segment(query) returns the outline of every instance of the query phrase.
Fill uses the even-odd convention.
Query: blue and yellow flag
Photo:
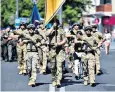
[[[45,24],[44,22],[45,26],[50,22],[50,21],[57,13],[58,11],[64,3],[66,0],[46,0],[46,5],[45,18]]]
[[[32,11],[31,22],[31,23],[36,25],[38,24],[34,21],[36,20],[40,21],[41,19],[40,14],[36,5],[35,3]]]

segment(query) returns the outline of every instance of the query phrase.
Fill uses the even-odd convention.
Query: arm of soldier
[[[51,27],[51,28],[47,30],[46,36],[49,36],[50,35],[55,31],[53,27]]]
[[[29,42],[29,40],[25,40],[27,39],[23,40],[23,44],[24,42],[25,44]]]
[[[44,30],[43,30],[40,32],[39,32],[41,36],[42,36],[44,40],[47,40],[47,36],[46,32],[47,32],[45,28]]]
[[[59,46],[63,45],[67,42],[67,38],[66,37],[63,41],[59,42],[57,42],[58,47]]]
[[[66,33],[64,31],[61,36],[63,40],[61,42],[57,42],[58,47],[59,46],[64,45],[67,41]]]
[[[19,35],[15,35],[13,31],[9,36],[9,37],[13,39],[18,40]]]

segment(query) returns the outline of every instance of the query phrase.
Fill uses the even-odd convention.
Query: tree
[[[5,27],[9,25],[12,26],[14,26],[15,20],[16,6],[16,0],[1,0],[1,7],[2,5],[1,10],[1,27]],[[19,17],[29,17],[30,18],[32,13],[33,3],[32,4],[31,0],[19,0],[19,4],[18,2],[19,6]],[[37,5],[39,9],[41,16],[42,17],[44,17],[45,5],[43,4],[45,4],[44,0],[39,0],[39,1]]]
[[[65,21],[64,22],[68,23],[68,21],[71,25],[73,22],[78,22],[78,21],[82,15],[82,12],[85,11],[86,11],[86,6],[90,6],[91,5],[91,1],[89,0],[66,0],[65,4],[63,6],[63,18]]]
[[[65,23],[71,23],[76,22],[78,21],[80,16],[82,16],[82,12],[86,10],[86,6],[91,4],[91,1],[89,0],[66,0],[66,1],[63,6],[63,19]],[[16,0],[1,0],[1,25],[3,27],[5,27],[9,25],[14,25],[16,8]],[[19,17],[27,17],[31,18],[30,17],[32,13],[33,3],[32,4],[31,0],[19,0]],[[44,18],[45,10],[45,0],[39,0],[37,4],[41,17]]]

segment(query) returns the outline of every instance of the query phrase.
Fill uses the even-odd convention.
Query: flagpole
[[[59,19],[61,26],[62,24],[62,8],[61,6],[59,13]]]

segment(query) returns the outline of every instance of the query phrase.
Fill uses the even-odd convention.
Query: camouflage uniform
[[[85,46],[84,41],[77,37],[77,39],[75,36],[75,42],[74,51],[75,49],[74,56],[74,72],[76,76],[75,75],[76,79],[77,79],[81,78],[82,72],[82,63],[81,58],[83,54],[84,56],[84,52],[85,48],[84,49]],[[76,33],[82,37],[82,35],[83,35],[81,31],[79,31]]]
[[[35,83],[37,76],[37,64],[39,59],[38,52],[38,45],[39,47],[41,43],[40,43],[42,39],[40,35],[33,34],[32,36],[30,33],[27,35],[25,35],[23,36],[29,40],[24,40],[24,41],[27,45],[27,56],[26,54],[27,66],[28,72],[30,75],[29,81],[28,85],[33,86],[31,85],[35,85]],[[27,26],[31,28],[31,26],[34,27],[34,26],[35,25],[31,24]]]
[[[96,51],[98,53],[95,53],[96,63],[96,74],[100,74],[100,48],[97,48]],[[101,42],[103,38],[102,33],[95,31],[97,32],[93,33],[93,36],[96,37],[96,41],[95,46],[96,47],[99,45],[97,44]]]
[[[10,36],[12,32],[10,30],[9,32],[5,30],[4,31],[2,35],[2,39],[3,37],[1,44],[1,45],[3,48],[3,58],[7,61],[11,61],[12,59],[12,53],[13,49],[12,51],[13,45],[13,40],[12,39],[8,40],[10,37],[8,36]]]
[[[89,44],[91,46],[87,46],[86,49],[86,54],[82,55],[83,66],[84,78],[84,85],[87,85],[88,83],[88,79],[90,79],[90,85],[93,86],[95,85],[95,72],[94,74],[95,66],[95,62],[96,64],[95,57],[95,53],[93,49],[94,49],[94,42],[96,39],[91,35],[89,36],[85,35],[87,36],[83,36],[83,40],[87,41],[88,42],[87,45]],[[86,26],[85,31],[91,31],[92,30],[91,27],[87,27]]]
[[[46,67],[47,67],[48,46],[46,44],[43,44],[41,45],[41,50],[40,53],[42,53],[41,55],[42,55],[42,65],[40,69],[42,69],[40,70],[40,73],[46,73]],[[42,40],[43,42],[42,43],[47,43],[46,30],[45,29],[42,29],[40,28],[38,30],[39,33],[43,39]],[[42,51],[42,52],[41,52]]]
[[[27,70],[26,65],[26,61],[25,57],[27,53],[26,43],[25,45],[23,42],[24,38],[20,36],[22,35],[19,34],[21,34],[25,35],[29,33],[28,32],[25,28],[25,30],[20,29],[15,31],[14,30],[14,34],[18,35],[17,49],[18,61],[19,74],[23,74],[24,73],[25,75],[26,71],[26,68]],[[19,44],[22,43],[21,45]]]
[[[73,57],[74,49],[74,38],[72,37],[67,37],[68,41],[69,51],[68,60],[69,58],[68,63],[69,61],[69,66],[67,67],[72,68],[73,67],[73,63],[74,59]],[[70,35],[68,34],[73,35],[75,36],[78,30],[72,30],[67,34]]]
[[[63,45],[56,45],[56,42],[59,43],[63,41],[66,42],[66,40],[64,32],[62,29],[57,29],[59,30],[50,29],[55,31],[51,32],[48,34],[49,38],[49,57],[51,61],[51,66],[52,80],[52,85],[55,86],[60,86],[61,85],[60,82],[62,78],[62,64],[64,60],[64,56]]]

